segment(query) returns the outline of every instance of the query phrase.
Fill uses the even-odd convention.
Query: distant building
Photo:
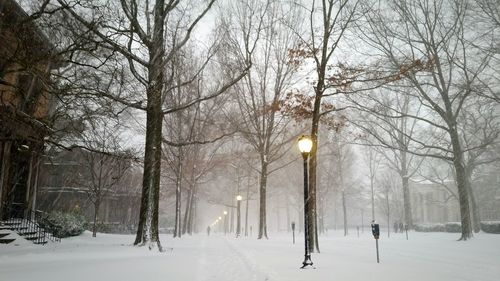
[[[410,179],[410,189],[412,208],[412,214],[414,223],[439,223],[460,221],[460,214],[458,201],[447,188],[456,192],[456,186],[454,181],[450,181],[440,184],[431,182],[427,180],[420,180]]]
[[[91,154],[95,155],[98,153],[85,151],[77,149],[70,151],[62,151],[51,157],[44,159],[40,175],[39,187],[37,197],[37,208],[43,211],[49,211],[56,210],[66,212],[81,212],[91,224],[94,218],[94,206],[91,200],[92,193],[88,186],[90,180],[89,169],[85,156]],[[104,231],[115,232],[135,232],[139,215],[141,195],[142,174],[140,170],[132,167],[130,163],[125,163],[128,167],[118,181],[111,188],[103,190],[98,219],[98,224],[103,227]],[[113,169],[116,167],[105,167],[105,169]]]
[[[500,174],[499,172],[500,168],[497,162],[496,165],[492,165],[484,168],[479,172],[475,175],[474,187],[476,191],[476,198],[479,203],[481,220],[486,221],[500,221]]]
[[[433,183],[427,180],[418,181],[413,179],[410,183],[410,188],[412,203],[412,212],[414,223],[460,222],[460,212],[458,198],[452,195],[450,190],[457,194],[457,188],[454,180],[449,180],[443,183]],[[482,221],[500,221],[500,175],[497,167],[492,166],[484,169],[481,173],[476,173],[473,180],[472,185],[477,203],[479,208],[480,217]]]
[[[28,20],[28,16],[14,0],[1,0],[0,5],[0,170],[0,220],[14,216],[22,216],[28,210],[35,209],[35,196],[38,179],[40,162],[44,148],[44,139],[52,130],[43,122],[47,116],[49,100],[49,94],[48,90],[50,71],[58,66],[52,52],[54,48],[43,34],[32,21]]]

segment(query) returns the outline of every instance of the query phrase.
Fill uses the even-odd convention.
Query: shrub
[[[445,231],[447,232],[456,233],[460,233],[462,231],[461,227],[461,223],[459,222],[449,222],[445,224]]]
[[[77,236],[81,234],[85,230],[87,226],[87,222],[84,216],[80,214],[76,213],[66,213],[58,211],[53,211],[43,215],[39,223],[41,227],[45,228],[48,232],[52,233],[56,237],[63,238],[73,236]]]
[[[487,233],[489,233],[500,234],[500,221],[483,221],[485,222],[481,222],[481,230]]]
[[[445,225],[441,223],[428,223],[424,224],[414,224],[415,231],[422,232],[444,232],[445,230]]]

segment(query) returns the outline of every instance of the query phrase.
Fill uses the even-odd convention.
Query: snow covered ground
[[[365,231],[358,239],[356,233],[344,238],[340,232],[331,232],[326,236],[320,237],[321,254],[314,253],[311,257],[317,269],[299,270],[303,257],[303,238],[298,234],[296,245],[292,244],[291,235],[272,234],[269,240],[259,241],[254,238],[237,238],[214,234],[209,237],[202,235],[173,239],[170,235],[162,237],[163,245],[168,248],[165,254],[130,246],[134,237],[129,235],[116,235],[100,234],[94,239],[88,231],[81,236],[62,240],[61,244],[38,246],[23,242],[18,245],[0,245],[0,281],[40,280],[55,281],[115,281],[153,281],[157,280],[180,281],[224,280],[315,281],[339,280],[346,281],[437,280],[441,281],[456,280],[479,281],[500,280],[500,235],[479,233],[470,241],[457,243],[458,234],[440,233],[411,233],[408,242],[403,234],[392,234],[391,238],[380,237],[380,264],[376,264],[375,243],[371,235]]]

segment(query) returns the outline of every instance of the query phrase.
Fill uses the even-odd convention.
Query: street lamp
[[[308,182],[308,160],[313,144],[311,137],[306,135],[302,135],[298,140],[298,144],[299,150],[303,157],[304,181],[304,226],[305,248],[305,260],[304,258],[302,269],[305,268],[312,267],[313,263],[311,259],[309,240],[309,224],[307,212],[309,209]]]
[[[228,234],[227,233],[227,216],[228,212],[224,210],[223,215],[224,213],[224,235]]]
[[[237,205],[237,229],[236,237],[239,237],[241,233],[241,222],[240,209],[242,197],[243,196],[239,195],[237,197],[236,195]]]

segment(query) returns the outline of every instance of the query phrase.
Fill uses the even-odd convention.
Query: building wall
[[[41,170],[37,200],[39,209],[46,212],[57,210],[65,212],[79,212],[85,215],[89,222],[93,222],[94,216],[94,203],[90,200],[93,193],[89,188],[85,180],[89,178],[88,163],[83,159],[83,155],[90,152],[75,149],[71,151],[62,151],[44,160]],[[98,222],[113,227],[119,226],[122,230],[133,228],[136,224],[138,220],[140,207],[142,174],[139,169],[129,168],[117,183],[103,194],[98,218]]]
[[[1,0],[0,5],[0,73],[0,122],[0,183],[0,220],[19,212],[12,209],[24,211],[35,207],[35,197],[40,160],[43,150],[44,137],[49,133],[49,128],[41,121],[46,117],[48,106],[48,94],[46,87],[52,67],[51,45],[36,26],[27,19],[27,15],[14,0]]]
[[[412,205],[413,222],[418,223],[442,223],[447,222],[460,221],[459,208],[457,199],[452,196],[444,187],[430,182],[422,182],[410,181],[410,189]],[[450,189],[455,189],[454,184],[448,183]]]

